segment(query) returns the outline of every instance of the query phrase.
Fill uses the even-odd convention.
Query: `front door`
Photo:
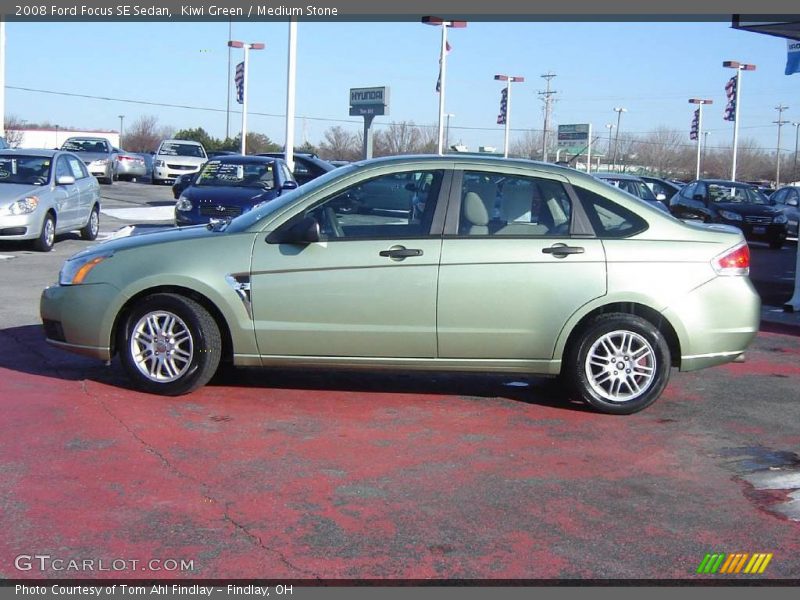
[[[445,170],[408,172],[409,187],[406,191],[420,209],[385,209],[383,195],[370,196],[370,190],[382,190],[395,183],[396,175],[390,174],[368,179],[332,194],[291,219],[285,226],[304,216],[313,217],[320,225],[323,241],[307,244],[272,244],[259,237],[254,246],[251,279],[251,295],[257,342],[261,356],[381,357],[434,358],[436,351],[436,290],[442,239],[434,219]]]

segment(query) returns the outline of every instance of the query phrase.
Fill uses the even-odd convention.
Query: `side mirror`
[[[288,180],[283,183],[282,189],[286,190],[290,190],[297,189],[299,184],[295,181],[288,181]]]
[[[284,228],[278,229],[267,237],[267,243],[276,244],[293,244],[306,245],[318,242],[321,240],[320,224],[316,219],[310,216],[306,216],[300,220]]]
[[[71,185],[75,183],[75,177],[68,175],[62,175],[56,178],[56,185]]]
[[[664,193],[660,193],[656,195],[656,199],[659,201],[666,201],[667,198],[665,194]]]

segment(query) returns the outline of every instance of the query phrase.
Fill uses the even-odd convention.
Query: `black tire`
[[[222,343],[218,325],[206,309],[194,300],[175,294],[154,294],[139,301],[123,320],[118,338],[120,342],[118,348],[124,368],[135,386],[144,391],[162,395],[175,396],[191,392],[206,384],[213,376],[219,366]],[[154,340],[148,332],[157,329],[157,335]],[[136,354],[141,354],[141,358],[137,360]]]
[[[597,317],[583,330],[573,347],[569,348],[563,374],[568,381],[574,397],[587,403],[600,412],[611,414],[631,414],[642,410],[657,400],[663,391],[669,379],[671,360],[669,347],[663,335],[652,323],[638,316],[622,313],[609,313]]]
[[[55,238],[55,218],[52,213],[47,213],[43,221],[42,227],[38,238],[35,239],[33,243],[35,250],[42,252],[48,252],[53,249]]]
[[[96,239],[99,232],[100,222],[99,212],[99,207],[96,203],[93,207],[86,225],[80,229],[80,235],[82,240],[92,241]]]

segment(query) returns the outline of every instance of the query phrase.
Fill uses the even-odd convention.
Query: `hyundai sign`
[[[589,144],[590,124],[572,124],[570,125],[558,125],[558,133],[557,144],[559,148],[585,148]]]
[[[370,116],[385,115],[389,114],[389,87],[372,87],[370,88],[351,88],[349,101],[350,107],[350,116]]]

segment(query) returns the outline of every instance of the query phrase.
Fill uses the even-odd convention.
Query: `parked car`
[[[209,382],[221,360],[244,366],[264,366],[490,372],[561,376],[573,396],[604,412],[622,414],[639,411],[656,400],[668,382],[671,367],[689,371],[726,363],[740,357],[759,330],[760,300],[748,278],[750,252],[740,230],[682,222],[585,173],[531,161],[472,156],[425,156],[388,157],[341,167],[235,218],[204,227],[187,227],[106,241],[69,258],[60,270],[59,283],[44,290],[39,306],[48,342],[107,362],[117,354],[133,384],[147,392],[169,395],[188,393]],[[398,214],[341,212],[341,198],[370,182],[399,177],[430,182],[419,201],[422,211]],[[492,182],[499,216],[493,220],[480,193],[468,181]]]
[[[167,181],[173,181],[181,175],[199,171],[201,166],[209,159],[202,144],[194,141],[169,139],[161,142],[154,156],[153,165],[152,184],[160,184]]]
[[[40,251],[51,251],[57,234],[79,229],[82,239],[94,240],[99,233],[100,194],[98,181],[88,171],[83,161],[74,154],[55,150],[16,150],[9,149],[0,151],[0,241],[33,240],[34,247]]]
[[[60,150],[76,153],[87,167],[89,172],[101,182],[106,184],[111,185],[116,177],[117,157],[115,150],[107,139],[96,137],[70,137],[63,144]]]
[[[286,191],[294,189],[298,186],[287,166],[281,159],[253,156],[233,155],[216,158],[206,163],[190,185],[181,192],[175,207],[175,225],[193,225],[206,223],[210,221],[236,217],[250,210],[256,205],[277,198]]]
[[[642,178],[628,174],[616,173],[596,173],[594,177],[608,184],[619,188],[651,204],[660,210],[667,212],[669,211],[664,201],[669,198],[661,194],[657,196]]]
[[[302,185],[336,168],[334,165],[319,158],[317,155],[309,153],[293,153],[294,166],[293,175],[298,184]],[[285,154],[282,152],[271,153],[262,153],[258,156],[264,156],[285,159]]]
[[[665,203],[665,206],[674,195],[679,192],[683,185],[679,185],[671,181],[665,179],[643,175],[640,177],[647,185],[659,200]]]
[[[797,207],[800,202],[800,187],[792,186],[787,186],[779,189],[770,196],[770,200],[771,204],[780,210],[787,217],[787,235],[796,238],[798,237],[798,224],[800,221],[800,209]]]
[[[690,183],[670,200],[670,210],[677,217],[683,219],[694,219],[709,223],[720,223],[735,226],[742,230],[746,239],[767,242],[773,250],[781,248],[787,235],[787,216],[779,209],[770,205],[769,199],[753,186],[742,182],[722,180],[701,179]]]
[[[173,197],[177,200],[185,189],[194,183],[199,173],[199,172],[179,176],[175,180],[172,186]]]
[[[116,155],[117,163],[115,171],[116,178],[119,180],[126,180],[130,181],[145,177],[148,171],[145,160],[141,155],[134,153],[129,153],[119,149],[114,149]]]

